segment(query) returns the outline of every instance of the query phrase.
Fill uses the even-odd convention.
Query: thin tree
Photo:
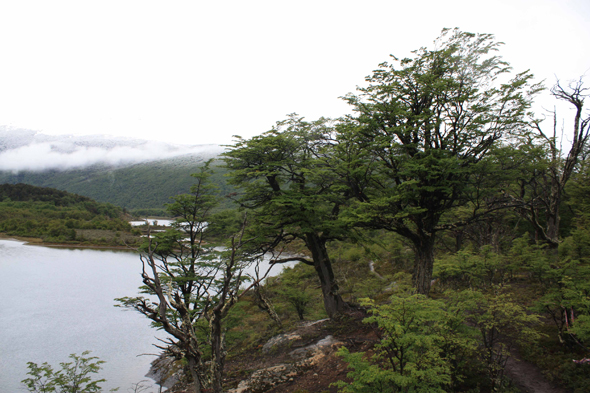
[[[149,232],[141,253],[143,287],[142,292],[152,296],[125,297],[117,299],[121,306],[133,308],[153,321],[155,326],[164,330],[171,336],[163,341],[165,345],[156,346],[177,360],[186,359],[188,371],[194,384],[194,392],[199,393],[206,387],[211,386],[215,392],[220,392],[225,358],[222,323],[231,308],[252,286],[240,289],[249,277],[243,271],[248,264],[255,263],[255,259],[239,253],[243,243],[243,229],[236,242],[232,236],[229,251],[217,251],[205,241],[207,220],[216,202],[212,186],[207,182],[211,173],[207,164],[194,176],[196,181],[189,194],[184,194],[173,197],[174,201],[167,209],[177,217],[172,229],[153,235]],[[209,373],[204,365],[203,348],[206,344],[213,350]],[[197,327],[199,321],[207,321],[209,326],[207,333],[200,332]],[[269,273],[255,278],[256,283],[263,279]]]
[[[560,210],[566,184],[574,172],[579,159],[588,143],[590,132],[590,116],[584,116],[583,109],[585,99],[588,95],[588,89],[583,87],[583,80],[579,79],[565,87],[558,81],[551,91],[553,96],[570,104],[574,107],[575,113],[573,118],[572,133],[564,135],[563,130],[559,139],[557,120],[557,111],[553,111],[553,131],[551,136],[542,129],[540,121],[534,121],[534,128],[541,139],[547,153],[544,159],[547,167],[530,175],[530,181],[523,185],[517,197],[525,203],[519,211],[534,227],[541,240],[545,242],[552,248],[556,248],[559,244]],[[564,156],[562,146],[566,137],[571,137],[571,146],[569,152]]]

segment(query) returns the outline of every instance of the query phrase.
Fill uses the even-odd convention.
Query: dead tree
[[[584,100],[588,95],[588,89],[583,87],[583,80],[579,80],[571,83],[565,88],[558,81],[551,91],[553,96],[570,104],[576,109],[573,121],[573,131],[570,150],[564,157],[562,147],[563,141],[558,143],[557,112],[553,111],[553,135],[549,136],[543,131],[539,122],[534,122],[534,128],[547,146],[549,163],[547,169],[537,176],[535,182],[537,186],[533,189],[530,201],[526,208],[521,210],[528,221],[532,224],[539,235],[550,247],[555,248],[559,245],[560,208],[566,184],[570,178],[589,138],[590,132],[590,116],[584,117],[583,110]],[[541,216],[545,216],[545,223],[541,221]],[[544,214],[539,213],[544,210]]]

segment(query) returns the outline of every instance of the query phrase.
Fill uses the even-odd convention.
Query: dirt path
[[[557,388],[551,385],[546,379],[538,367],[526,361],[518,359],[518,354],[513,353],[514,356],[508,359],[506,366],[505,373],[522,392],[531,393],[568,393],[569,391],[561,388]]]

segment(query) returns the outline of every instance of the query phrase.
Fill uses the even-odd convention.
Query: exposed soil
[[[566,393],[570,391],[568,390],[556,387],[548,382],[538,367],[521,359],[517,351],[513,349],[512,353],[512,357],[508,359],[505,371],[506,376],[512,381],[512,383],[524,393]]]

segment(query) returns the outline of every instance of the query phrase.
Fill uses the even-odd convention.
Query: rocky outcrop
[[[163,354],[162,354],[151,363],[150,371],[145,376],[154,380],[159,385],[166,388],[170,388],[181,379],[182,369],[176,360]]]
[[[295,349],[287,353],[287,361],[280,364],[255,371],[248,379],[241,381],[236,389],[229,390],[228,393],[261,393],[270,389],[279,384],[292,381],[300,374],[306,371],[321,361],[324,357],[333,352],[344,343],[335,340],[332,335],[328,335],[305,347]],[[288,333],[279,335],[272,338],[263,346],[262,351],[269,354],[289,348],[298,340],[302,340],[302,334],[300,330]],[[302,328],[307,328],[316,324],[325,322],[327,320],[322,320],[302,325]]]
[[[272,354],[273,352],[286,347],[290,347],[291,343],[302,338],[297,332],[291,332],[289,333],[281,334],[274,337],[264,344],[261,351],[265,354]]]

